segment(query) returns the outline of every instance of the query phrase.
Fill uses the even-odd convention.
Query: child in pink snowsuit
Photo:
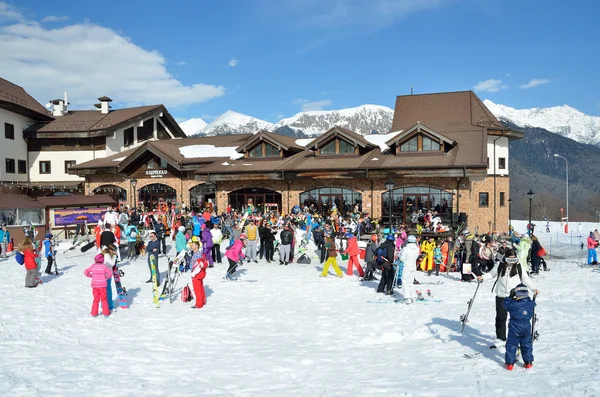
[[[112,278],[112,270],[104,265],[104,257],[101,253],[96,255],[95,259],[95,263],[88,268],[84,270],[84,275],[93,279],[92,280],[91,285],[93,293],[93,302],[91,311],[91,315],[95,318],[98,314],[98,306],[101,301],[102,303],[102,310],[104,317],[108,317],[110,313],[107,298],[107,279]]]

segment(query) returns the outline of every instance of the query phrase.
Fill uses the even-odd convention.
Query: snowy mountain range
[[[298,113],[292,117],[283,119],[275,124],[229,110],[207,125],[201,118],[194,118],[179,124],[188,136],[199,135],[211,136],[232,133],[255,133],[262,129],[300,138],[311,137],[321,134],[336,125],[355,131],[364,135],[375,134],[387,134],[391,127],[393,115],[393,109],[377,105],[364,105],[357,107],[338,110],[310,111]]]
[[[209,124],[205,123],[201,118],[194,118],[179,124],[188,136],[199,135],[205,135],[209,136],[233,133],[255,133],[262,129],[300,138],[314,137],[337,125],[365,135],[376,134],[385,134],[390,131],[393,117],[393,109],[377,105],[364,105],[356,107],[338,110],[330,110],[301,112],[289,118],[285,118],[274,124],[263,120],[232,111],[227,111]],[[542,128],[581,143],[592,144],[600,146],[600,117],[590,116],[566,105],[548,108],[516,109],[504,105],[496,104],[486,99],[484,103],[496,117],[521,127],[533,127]]]
[[[532,127],[543,128],[549,131],[553,132],[581,143],[592,144],[600,146],[600,117],[592,116],[587,115],[573,108],[566,105],[548,108],[515,109],[504,105],[496,104],[486,98],[483,102],[494,115],[499,119],[503,121],[508,121],[521,127]]]

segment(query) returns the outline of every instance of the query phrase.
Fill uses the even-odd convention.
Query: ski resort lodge
[[[481,231],[508,231],[509,215],[508,142],[512,139],[521,139],[523,134],[503,126],[472,91],[397,96],[391,131],[386,135],[362,135],[337,126],[312,139],[298,139],[266,131],[246,134],[188,138],[163,105],[111,110],[109,97],[100,97],[96,110],[69,110],[67,98],[50,101],[50,112],[30,97],[22,88],[0,79],[0,114],[2,169],[2,189],[4,193],[23,193],[30,196],[109,195],[118,203],[133,206],[144,204],[149,210],[161,205],[184,204],[188,207],[240,208],[251,200],[257,208],[274,207],[287,214],[295,204],[310,206],[326,214],[335,205],[340,212],[362,211],[387,221],[391,210],[394,221],[409,223],[413,211],[437,210],[446,226],[468,217],[469,228]]]

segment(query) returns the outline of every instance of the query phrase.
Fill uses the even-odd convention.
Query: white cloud
[[[57,22],[66,21],[70,18],[68,16],[64,15],[60,16],[56,16],[50,15],[51,16],[47,16],[42,19],[42,22]]]
[[[237,66],[239,62],[240,61],[234,58],[231,58],[229,62],[228,61],[228,66],[233,68]]]
[[[324,107],[332,105],[332,101],[327,99],[325,100],[313,101],[309,101],[305,99],[300,99],[293,100],[293,103],[301,106],[301,110],[304,111],[314,111],[323,110]]]
[[[175,62],[175,65],[180,66],[186,65],[186,61],[182,61],[178,62]]]
[[[225,87],[200,83],[187,84],[174,78],[166,68],[167,61],[159,52],[142,48],[110,29],[87,23],[70,25],[54,29],[47,29],[36,23],[26,21],[0,27],[0,76],[23,87],[38,100],[43,103],[68,91],[70,102],[80,108],[90,108],[99,96],[108,95],[118,104],[130,106],[162,103],[168,106],[179,107],[208,100],[225,94]],[[6,6],[0,2],[0,8],[6,14]]]
[[[493,92],[497,92],[501,90],[501,89],[505,89],[509,87],[502,83],[502,80],[496,79],[489,79],[484,81],[480,81],[474,88],[475,91]]]
[[[21,13],[14,7],[1,1],[0,2],[0,21],[23,21],[23,17]]]
[[[527,83],[519,86],[520,89],[527,89],[532,88],[537,86],[546,84],[550,83],[550,80],[546,79],[532,79]]]

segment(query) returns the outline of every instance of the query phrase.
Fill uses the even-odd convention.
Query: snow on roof
[[[402,131],[395,131],[397,132],[392,132],[388,134],[382,135],[364,135],[364,138],[369,142],[380,147],[381,151],[387,150],[389,148],[385,143],[391,139]]]
[[[303,139],[296,139],[295,143],[300,146],[305,147],[312,141],[316,138],[305,138]]]
[[[119,162],[122,161],[126,159],[126,156],[123,156],[125,157],[116,158],[111,161]]]
[[[181,154],[186,158],[197,158],[220,157],[228,157],[233,160],[240,158],[244,156],[239,153],[235,151],[237,147],[217,147],[213,145],[191,145],[185,146],[179,148]]]

